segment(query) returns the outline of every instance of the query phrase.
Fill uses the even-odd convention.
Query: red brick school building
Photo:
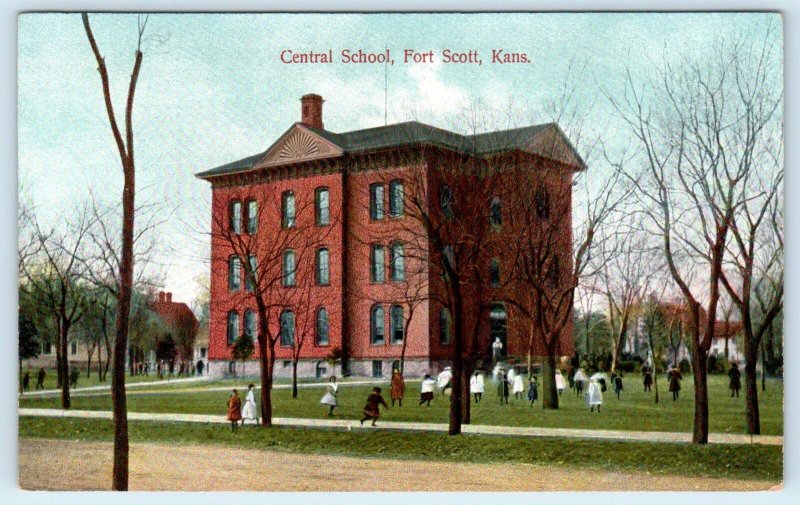
[[[569,272],[572,264],[571,189],[573,173],[586,167],[558,126],[552,123],[473,135],[462,135],[413,121],[342,133],[327,131],[323,124],[323,98],[312,94],[301,98],[301,121],[294,124],[265,151],[197,174],[212,185],[211,258],[211,290],[208,357],[210,375],[230,375],[233,371],[231,344],[244,331],[256,338],[257,312],[253,292],[262,288],[275,303],[270,307],[269,328],[279,339],[276,346],[275,376],[288,376],[293,356],[298,356],[298,375],[308,377],[347,373],[360,376],[387,377],[403,353],[407,378],[436,372],[448,363],[453,343],[452,315],[443,303],[442,281],[430,266],[431,259],[419,252],[434,246],[429,242],[419,246],[422,224],[410,217],[409,199],[421,181],[433,198],[427,198],[430,214],[452,219],[452,203],[471,199],[469,194],[454,194],[453,188],[435,184],[426,174],[430,167],[454,157],[473,161],[512,155],[528,171],[543,160],[558,168],[558,176],[541,179],[541,192],[559,196],[563,217],[559,234],[561,272]],[[527,353],[531,323],[510,303],[496,302],[483,311],[467,310],[467,324],[477,323],[481,356],[491,354],[491,343],[500,338],[503,356],[521,356]],[[489,297],[495,289],[498,299],[528,296],[519,284],[504,281],[503,274],[511,270],[506,250],[495,243],[485,257]],[[498,197],[484,203],[498,238],[515,223],[514,211]],[[253,286],[237,248],[248,243],[251,266],[265,285]],[[573,354],[571,322],[562,330],[557,350],[561,356]],[[248,375],[258,374],[258,349],[244,368]],[[558,146],[556,150],[543,150],[545,144]],[[333,353],[340,361],[328,359]]]

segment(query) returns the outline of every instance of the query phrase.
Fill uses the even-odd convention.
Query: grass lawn
[[[319,429],[246,427],[232,435],[226,425],[184,423],[130,422],[131,443],[144,442],[175,444],[234,446],[290,452],[399,459],[452,461],[473,463],[502,462],[592,469],[596,471],[638,471],[664,474],[756,480],[782,481],[783,447],[754,445],[741,446],[729,445],[694,446],[690,444],[642,443],[535,438],[523,439],[512,437],[470,435],[450,436],[438,433],[379,431],[354,431]],[[44,438],[111,442],[113,433],[111,420],[21,417],[19,421],[19,436],[25,438]],[[221,448],[219,455],[225,457]]]
[[[88,378],[84,367],[79,376],[77,386],[79,388],[102,385],[106,385],[110,386],[111,381],[110,370],[105,382],[100,382],[97,373],[93,371]],[[56,369],[45,368],[46,375],[44,385],[45,389],[57,389],[57,373]],[[150,373],[148,376],[142,375],[131,376],[126,374],[126,383],[148,382],[159,380],[155,373]],[[32,367],[30,370],[30,384],[29,382],[30,391],[35,391],[38,369]],[[22,375],[29,368],[23,367],[20,377],[20,385]]]
[[[674,402],[664,388],[667,384],[660,380],[659,384],[662,388],[660,404],[655,404],[653,393],[643,393],[638,377],[626,381],[621,401],[617,399],[610,390],[604,394],[605,402],[601,413],[590,413],[582,398],[577,398],[574,392],[566,390],[561,397],[560,410],[542,410],[540,400],[531,408],[527,401],[511,399],[510,405],[499,405],[493,384],[488,380],[482,403],[472,405],[472,423],[477,424],[592,429],[691,432],[693,423],[693,387],[691,377],[684,380],[680,399]],[[169,412],[225,415],[228,391],[204,392],[173,391],[155,395],[137,395],[133,389],[128,396],[128,407],[131,412]],[[709,379],[710,399],[710,431],[724,433],[746,433],[744,394],[739,398],[730,398],[726,377],[712,375]],[[431,407],[418,407],[419,383],[409,382],[403,407],[390,408],[381,418],[394,421],[447,422],[450,400],[437,394]],[[290,390],[273,390],[274,416],[282,417],[327,418],[327,407],[319,404],[324,388],[299,389],[299,398],[292,400]],[[762,434],[780,436],[783,432],[783,386],[779,380],[768,380],[766,392],[759,391]],[[342,385],[338,398],[339,405],[334,418],[358,419],[372,385]],[[92,410],[111,410],[110,395],[72,398],[73,409]],[[20,407],[45,408],[59,408],[59,399],[55,397],[44,398],[22,397]],[[388,382],[382,391],[388,402]],[[203,383],[196,388],[207,387],[212,384]]]

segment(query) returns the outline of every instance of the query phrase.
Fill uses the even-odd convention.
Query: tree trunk
[[[463,365],[463,350],[462,350],[464,330],[464,319],[463,302],[460,292],[460,287],[456,281],[454,298],[454,334],[452,354],[451,402],[449,412],[449,417],[448,434],[453,435],[460,434],[463,417],[462,405],[463,401],[462,387]]]
[[[68,362],[67,343],[68,334],[70,325],[63,317],[60,325],[59,346],[61,357],[60,361],[59,374],[61,378],[61,391],[62,409],[69,409],[71,406]]]
[[[292,398],[297,400],[298,392],[297,377],[297,373],[298,361],[295,357],[292,362]]]
[[[746,361],[744,369],[745,383],[745,396],[747,427],[747,433],[755,435],[760,434],[760,417],[758,401],[758,383],[756,371],[756,367],[758,356],[758,348],[751,338],[745,338],[745,359]]]
[[[469,364],[465,364],[464,370],[462,374],[461,384],[462,396],[462,424],[471,424],[471,397],[469,383],[472,371],[472,367],[469,366]]]
[[[624,339],[627,332],[627,324],[628,326],[627,316],[623,316],[621,324],[620,332],[616,341],[615,344],[611,362],[611,366],[610,371],[612,374],[616,369],[617,363],[622,350]]]
[[[543,364],[543,394],[542,396],[543,408],[548,409],[559,409],[559,399],[556,385],[555,372],[557,366],[555,354],[552,351],[548,350],[548,355],[544,357]]]
[[[692,442],[695,444],[707,444],[709,427],[708,420],[708,402],[707,379],[707,353],[697,344],[692,354],[694,386],[695,388],[694,403],[694,420],[693,437]],[[700,337],[695,337],[697,342]]]
[[[762,368],[761,379],[762,391],[766,391],[766,370],[764,342],[762,340],[761,347],[761,370]]]

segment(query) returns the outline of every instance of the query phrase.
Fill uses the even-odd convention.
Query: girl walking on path
[[[391,399],[392,408],[397,400],[399,406],[402,407],[402,401],[404,394],[405,388],[405,384],[403,376],[401,372],[397,369],[395,369],[392,376],[391,383],[390,393]]]
[[[242,414],[241,424],[244,425],[246,419],[253,420],[256,425],[258,424],[257,406],[256,403],[254,389],[254,384],[248,384],[248,391],[245,402],[244,406],[242,409]]]
[[[242,419],[241,412],[242,403],[237,390],[233,389],[230,397],[227,403],[228,409],[227,418],[231,423],[231,432],[237,432],[238,422]]]
[[[337,397],[338,391],[338,387],[335,376],[331,376],[327,385],[326,393],[325,393],[320,402],[321,404],[329,406],[329,411],[328,416],[332,416],[335,407],[338,406]]]
[[[364,416],[366,416],[359,421],[362,426],[365,420],[372,419],[372,426],[376,426],[376,422],[380,416],[380,411],[379,406],[382,405],[388,409],[389,407],[381,395],[381,389],[378,387],[374,387],[373,392],[369,396],[366,404],[364,408]]]

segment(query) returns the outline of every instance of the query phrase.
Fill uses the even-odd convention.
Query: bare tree
[[[72,327],[81,320],[93,304],[90,287],[85,281],[87,236],[94,222],[90,212],[85,208],[77,210],[73,216],[61,220],[58,226],[45,229],[34,214],[29,216],[30,222],[27,240],[31,246],[25,248],[26,253],[19,256],[19,269],[22,289],[41,316],[51,318],[56,332],[56,351],[58,382],[61,389],[61,404],[64,409],[70,408],[67,347]]]
[[[690,315],[689,328],[695,391],[695,415],[693,443],[704,444],[708,439],[708,398],[706,362],[713,337],[729,240],[746,199],[743,190],[757,160],[765,126],[772,121],[782,100],[768,91],[780,84],[768,75],[774,69],[776,40],[775,29],[770,28],[764,38],[763,44],[754,50],[741,38],[717,44],[709,54],[697,59],[683,58],[677,65],[664,58],[663,67],[641,85],[628,71],[626,94],[620,98],[608,97],[640,148],[641,173],[625,168],[625,172],[634,184],[653,230],[659,235],[669,272],[684,298]]]
[[[272,405],[271,396],[277,345],[283,332],[290,341],[281,343],[292,346],[295,335],[295,311],[299,307],[304,290],[298,287],[298,279],[314,279],[315,253],[324,246],[333,226],[315,227],[313,199],[297,206],[293,192],[289,203],[289,193],[282,191],[278,185],[266,185],[261,192],[243,199],[246,209],[233,210],[228,199],[214,192],[212,210],[212,271],[229,271],[229,296],[238,310],[247,307],[249,301],[255,304],[257,318],[255,330],[260,371],[261,417],[263,427],[272,426]],[[281,222],[280,230],[268,230],[269,223]],[[283,322],[280,317],[284,312],[292,315]],[[245,281],[243,286],[238,284],[243,271]],[[291,325],[282,329],[282,323]],[[230,284],[234,278],[237,285]]]
[[[585,185],[577,213],[580,221],[573,225],[572,192],[573,185],[571,174],[565,175],[561,166],[542,166],[533,172],[537,178],[522,179],[517,186],[519,190],[512,205],[520,219],[520,232],[515,241],[517,245],[515,274],[531,294],[522,311],[532,321],[531,330],[536,333],[535,339],[544,349],[545,359],[543,373],[543,408],[558,409],[558,396],[555,383],[556,358],[559,354],[559,344],[565,331],[570,333],[576,289],[584,278],[594,276],[602,264],[590,260],[609,238],[603,232],[604,225],[612,227],[612,222],[620,218],[619,210],[628,193],[618,172],[593,187]],[[555,182],[545,186],[539,178],[542,173]]]
[[[652,248],[648,247],[648,237],[635,225],[626,224],[613,232],[609,250],[604,250],[601,254],[609,258],[600,269],[603,281],[603,293],[607,300],[609,325],[612,331],[613,346],[611,358],[610,371],[615,371],[626,340],[631,332],[631,326],[639,315],[641,306],[646,296],[651,291],[651,283],[656,273]]]
[[[128,336],[131,296],[133,286],[134,266],[135,166],[134,155],[133,110],[135,92],[143,57],[142,42],[148,19],[147,15],[138,17],[138,39],[134,57],[134,63],[128,87],[125,114],[125,138],[119,128],[113,106],[108,73],[104,57],[101,54],[90,25],[88,15],[84,12],[82,19],[89,43],[98,66],[106,109],[110,126],[118,151],[123,171],[124,183],[122,198],[122,233],[119,269],[119,279],[116,316],[116,336],[114,344],[114,365],[112,373],[112,394],[114,429],[114,453],[112,489],[116,491],[127,491],[129,475],[129,451],[127,413],[124,370]]]
[[[753,167],[753,173],[748,175],[756,179],[771,176],[772,180],[760,181],[742,197],[743,203],[732,227],[733,243],[728,257],[732,272],[723,271],[721,280],[742,318],[745,364],[744,368],[745,384],[747,429],[749,434],[760,434],[760,419],[758,401],[756,366],[763,339],[783,307],[783,246],[782,207],[781,203],[783,171],[779,164],[773,172]]]

